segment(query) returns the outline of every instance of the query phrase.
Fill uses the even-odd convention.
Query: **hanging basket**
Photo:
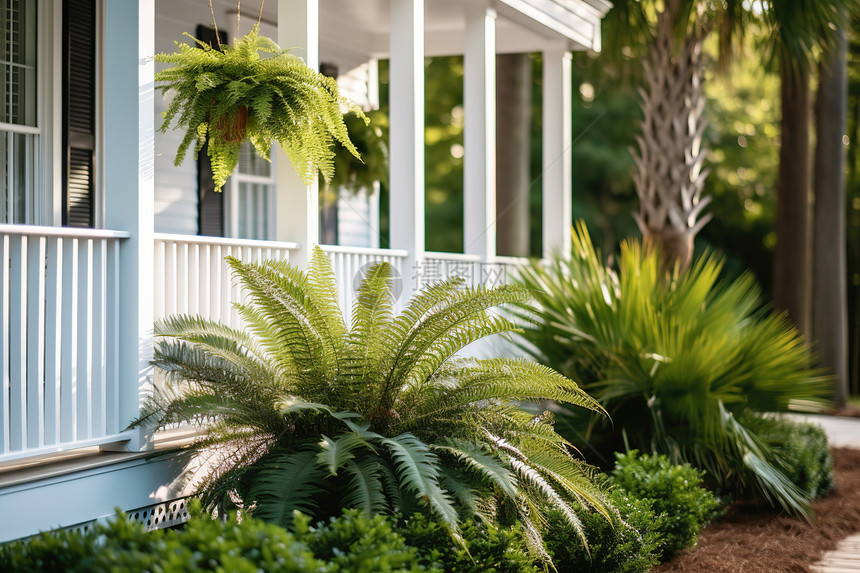
[[[217,128],[221,133],[224,140],[234,143],[238,143],[245,139],[248,114],[248,108],[243,105],[236,108],[236,114],[233,118],[222,116],[217,123]]]

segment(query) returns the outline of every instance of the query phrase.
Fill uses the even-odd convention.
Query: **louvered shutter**
[[[215,192],[211,163],[208,154],[208,143],[200,152],[197,161],[199,201],[198,206],[198,234],[208,236],[225,236],[224,219],[224,193]],[[214,29],[208,26],[198,25],[195,32],[195,37],[201,41],[209,44],[214,47],[218,44],[217,37]],[[220,44],[227,44],[227,34],[220,30]]]
[[[65,0],[63,4],[63,61],[63,144],[65,152],[63,156],[63,224],[72,227],[94,227],[94,159],[95,151],[96,43],[96,0]]]

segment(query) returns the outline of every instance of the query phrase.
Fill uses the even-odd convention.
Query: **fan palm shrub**
[[[581,383],[609,411],[614,427],[593,418],[583,434],[590,440],[605,434],[625,435],[641,449],[665,453],[676,463],[688,462],[707,471],[713,482],[740,495],[749,494],[795,513],[807,514],[809,495],[791,482],[791,461],[744,423],[744,414],[751,411],[784,411],[792,409],[814,409],[826,405],[830,381],[812,366],[813,354],[786,319],[763,306],[758,286],[748,273],[733,281],[720,280],[723,259],[713,254],[702,255],[685,272],[663,273],[659,252],[644,251],[637,240],[622,244],[617,272],[605,265],[581,222],[575,230],[571,260],[556,259],[546,266],[536,263],[521,270],[521,282],[536,298],[537,315],[525,306],[516,313],[529,324],[525,331],[526,348],[550,366]]]
[[[340,514],[342,507],[358,508],[368,514],[423,511],[435,518],[457,538],[459,520],[472,515],[492,520],[496,511],[515,512],[522,521],[534,551],[542,552],[541,532],[544,507],[557,508],[580,533],[579,509],[610,515],[611,510],[591,478],[589,467],[572,456],[567,442],[553,430],[551,416],[530,414],[520,408],[519,401],[554,400],[600,412],[601,407],[572,381],[546,367],[521,359],[464,359],[454,353],[482,337],[515,331],[514,323],[492,311],[498,304],[527,302],[528,292],[520,286],[466,289],[458,278],[429,286],[413,297],[402,313],[395,315],[391,266],[384,263],[371,268],[359,288],[349,329],[337,304],[337,289],[328,257],[316,247],[306,273],[284,262],[249,264],[227,258],[246,295],[246,302],[235,306],[248,328],[240,331],[194,316],[175,316],[157,323],[154,365],[166,373],[164,386],[156,389],[135,424],[157,429],[178,423],[198,424],[202,432],[191,448],[201,453],[199,492],[207,506],[223,507],[237,502],[259,517],[289,527],[294,509],[318,517]]]

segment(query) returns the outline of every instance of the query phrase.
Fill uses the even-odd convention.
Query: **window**
[[[250,143],[245,142],[242,147],[237,168],[231,176],[225,189],[228,194],[228,225],[229,235],[237,238],[269,240],[274,239],[275,191],[274,164],[258,156]]]
[[[40,131],[37,120],[37,99],[36,41],[37,17],[36,0],[0,0],[0,74],[2,78],[0,85],[0,167],[0,223],[30,224],[38,222],[38,210],[36,193],[37,185]]]

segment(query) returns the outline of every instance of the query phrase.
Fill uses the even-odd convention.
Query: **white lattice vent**
[[[187,506],[188,498],[182,498],[125,512],[130,521],[140,523],[149,531],[166,528],[185,523],[190,518]]]

